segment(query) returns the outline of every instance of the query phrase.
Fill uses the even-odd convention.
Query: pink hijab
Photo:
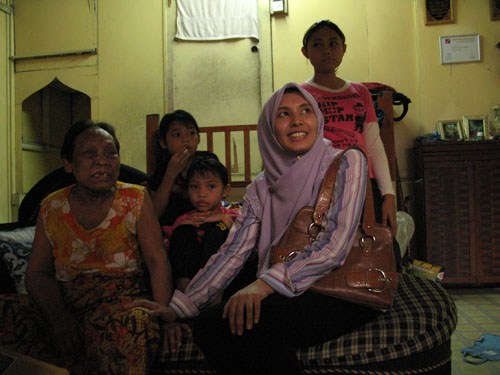
[[[259,272],[267,267],[270,247],[280,239],[289,224],[302,207],[308,205],[314,205],[324,176],[336,152],[331,146],[329,141],[323,138],[323,117],[314,98],[296,83],[288,83],[271,95],[265,104],[258,122],[258,141],[264,169],[248,187],[246,197],[251,204],[254,212],[261,221],[260,236],[258,242]],[[287,88],[296,88],[312,106],[318,120],[318,135],[316,141],[310,150],[299,158],[283,149],[276,138],[274,130],[274,120],[280,103]]]

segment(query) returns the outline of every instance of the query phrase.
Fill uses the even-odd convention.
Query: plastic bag
[[[404,256],[407,250],[408,245],[414,233],[415,229],[415,224],[413,218],[407,213],[403,211],[397,211],[396,215],[397,225],[396,241],[398,242],[400,249],[402,258]]]

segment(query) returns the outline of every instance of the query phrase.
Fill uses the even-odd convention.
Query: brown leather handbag
[[[370,180],[368,179],[362,221],[357,231],[354,243],[343,265],[333,270],[325,276],[314,283],[309,290],[380,310],[386,310],[391,306],[397,286],[398,276],[393,248],[393,236],[392,231],[389,227],[375,223],[374,205]],[[342,156],[349,149],[346,149],[334,159],[325,176],[315,207],[307,206],[301,209],[285,232],[278,245],[272,247],[270,264],[290,261],[308,245],[312,244],[322,229],[321,222],[330,206],[336,178]]]

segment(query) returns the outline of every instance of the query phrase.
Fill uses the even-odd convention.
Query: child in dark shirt
[[[239,209],[229,209],[222,206],[221,202],[230,193],[230,186],[228,182],[228,173],[226,167],[216,159],[207,157],[194,160],[187,175],[187,183],[189,199],[195,209],[177,218],[172,226],[163,226],[163,231],[167,241],[168,253],[172,266],[173,276],[177,289],[183,291],[194,276],[205,264],[211,255],[215,254],[226,238],[233,223],[239,213]]]
[[[186,176],[193,161],[199,158],[209,157],[217,159],[216,155],[207,151],[196,151],[200,141],[199,128],[193,116],[184,110],[177,110],[163,115],[156,135],[156,167],[148,182],[148,186],[152,199],[154,208],[161,225],[172,225],[176,218],[194,208],[191,203],[187,194]]]

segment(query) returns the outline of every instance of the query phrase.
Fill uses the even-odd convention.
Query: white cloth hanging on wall
[[[177,30],[176,37],[180,39],[189,40],[216,40],[236,38],[246,38],[250,37],[259,39],[258,20],[258,13],[257,0],[177,0]]]

